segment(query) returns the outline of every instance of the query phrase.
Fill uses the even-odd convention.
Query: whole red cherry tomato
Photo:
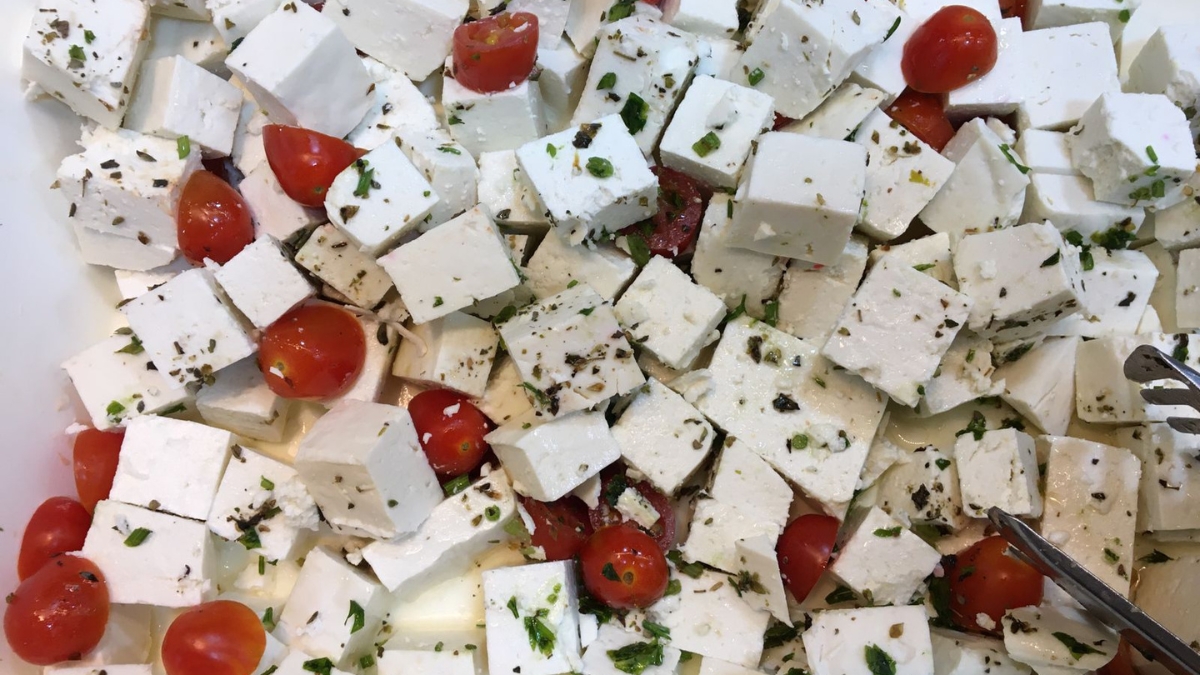
[[[534,523],[531,539],[532,546],[542,548],[548,561],[568,560],[574,557],[594,531],[588,519],[587,509],[583,502],[572,496],[566,496],[556,501],[547,503],[527,498],[522,498],[522,504]]]
[[[798,602],[803,602],[817,582],[829,562],[840,524],[837,518],[816,514],[807,514],[800,517],[788,524],[778,541],[776,547],[777,558],[784,584]]]
[[[946,570],[951,593],[950,606],[954,621],[964,629],[999,635],[1003,615],[1010,609],[1040,604],[1043,597],[1043,576],[1023,561],[1008,553],[1009,545],[1002,537],[993,536],[981,540],[957,555],[955,563]],[[977,623],[978,614],[986,614],[994,624],[995,628],[985,629]]]
[[[616,508],[617,501],[625,489],[632,487],[641,494],[659,514],[659,519],[648,531],[662,551],[666,552],[674,546],[676,527],[675,514],[670,500],[661,492],[645,481],[634,482],[629,480],[620,469],[604,472],[602,481],[601,498],[596,508],[590,509],[588,514],[592,527],[596,529],[625,522],[636,525],[630,521],[626,521],[624,517]]]
[[[263,331],[258,358],[260,368],[271,390],[280,396],[287,398],[314,399],[332,397],[342,394],[354,384],[362,370],[366,351],[365,336],[358,318],[344,309],[330,304],[310,304],[293,309]]]
[[[707,187],[683,173],[666,167],[656,166],[650,169],[659,179],[658,210],[651,220],[622,230],[622,234],[640,236],[647,242],[651,254],[673,259],[689,251],[698,237],[700,224],[711,193]]]
[[[409,402],[408,410],[412,418],[419,440],[432,468],[443,479],[467,473],[478,467],[490,446],[483,440],[489,429],[488,419],[464,395],[445,389],[434,389],[419,393]]]
[[[77,660],[97,646],[103,635],[108,621],[110,603],[107,585],[103,575],[95,564],[84,558],[72,555],[62,555],[55,558],[22,582],[8,600],[4,617],[5,635],[14,653],[20,658],[34,665],[49,665],[68,660]]]
[[[263,128],[262,137],[267,160],[283,191],[293,200],[303,205],[315,208],[322,208],[327,193],[335,178],[362,155],[361,151],[341,139],[303,128],[278,125],[268,125]]]
[[[184,256],[193,263],[200,264],[206,257],[220,264],[226,263],[254,239],[254,227],[249,208],[237,190],[209,171],[196,171],[189,179],[182,191],[177,210],[177,224],[179,247]]]
[[[989,73],[995,65],[998,57],[998,40],[992,24],[982,13],[972,8],[960,5],[952,5],[943,8],[934,14],[911,35],[904,48],[901,66],[906,82],[910,88],[923,93],[944,94],[961,87]]]
[[[945,114],[941,96],[916,92],[907,88],[885,111],[891,118],[903,126],[911,133],[940,152],[956,133]]]
[[[64,497],[54,497],[43,502],[35,511],[25,529],[18,560],[18,576],[20,580],[25,580],[34,574],[51,559],[62,554],[81,550],[92,520],[91,515],[80,502]]]
[[[194,607],[177,616],[165,633],[161,650],[163,665],[168,675],[252,675],[266,648],[266,636],[264,627],[258,616],[242,603],[226,600],[217,600]]]
[[[651,537],[635,526],[624,524],[609,526],[596,530],[579,551],[580,566],[584,583],[589,593],[608,606],[618,609],[646,608],[663,596],[669,581],[669,568],[662,551]]]
[[[453,33],[453,60],[456,80],[465,87],[478,93],[492,93],[506,90],[523,82],[528,78],[535,64],[539,33],[538,17],[530,12],[503,13],[458,26]]]
[[[94,429],[88,429],[79,433],[74,440],[73,453],[73,468],[76,487],[81,503],[88,512],[93,512],[97,502],[108,498],[119,461],[119,454],[124,437],[124,431],[101,431]]]

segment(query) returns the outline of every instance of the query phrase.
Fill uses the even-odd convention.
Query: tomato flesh
[[[622,234],[639,236],[646,242],[651,254],[673,259],[689,251],[698,237],[700,224],[711,192],[709,188],[683,173],[666,167],[655,166],[650,169],[659,178],[658,211],[650,220],[622,230]]]
[[[456,80],[463,86],[478,93],[493,93],[503,91],[522,83],[528,78],[535,64],[540,24],[536,15],[526,12],[504,13],[461,25],[455,29],[453,36],[453,60]]]
[[[182,191],[177,210],[177,226],[179,247],[184,256],[193,263],[200,264],[207,258],[221,264],[226,263],[254,239],[253,220],[248,206],[237,190],[209,171],[196,171],[189,179]]]
[[[661,550],[665,552],[671,549],[674,545],[676,526],[674,509],[668,497],[645,481],[634,482],[627,479],[624,473],[620,471],[605,472],[602,480],[601,497],[597,507],[589,510],[588,516],[593,528],[597,529],[626,522],[634,526],[641,527],[627,520],[616,508],[617,501],[624,490],[631,487],[637,490],[659,514],[659,519],[647,532],[655,541]]]
[[[1017,18],[1024,21],[1027,7],[1027,0],[1000,0],[999,4],[1002,18]]]
[[[816,584],[829,562],[840,524],[837,518],[816,514],[799,516],[786,527],[776,545],[776,553],[784,585],[798,602],[803,602]]]
[[[278,125],[268,125],[263,128],[262,137],[267,160],[283,191],[293,200],[303,205],[315,208],[322,208],[329,188],[336,177],[362,155],[361,151],[341,139],[303,128]]]
[[[366,351],[365,335],[357,317],[342,308],[327,304],[310,304],[293,309],[263,331],[258,358],[260,368],[271,390],[284,398],[311,399],[327,398],[342,394],[353,385],[362,370]]]
[[[12,650],[20,658],[34,665],[49,665],[68,660],[77,660],[97,646],[103,635],[108,621],[110,603],[107,585],[103,575],[95,564],[83,557],[64,555],[55,558],[21,583],[9,598],[4,617],[5,635]]]
[[[905,80],[910,88],[923,93],[944,94],[959,88],[989,73],[995,66],[998,55],[998,39],[991,23],[980,11],[961,5],[952,5],[943,8],[934,14],[912,34],[904,47],[901,65]]]
[[[108,498],[119,461],[119,454],[124,437],[124,431],[110,432],[88,429],[79,433],[74,440],[73,451],[73,468],[75,483],[80,502],[88,512],[93,512],[97,502]]]
[[[965,629],[992,634],[1000,634],[1002,616],[1010,609],[1040,604],[1043,596],[1043,576],[1026,563],[1008,553],[1009,545],[1002,537],[991,536],[976,543],[958,555],[954,564],[946,570],[951,593],[950,604],[952,616],[957,624]],[[994,628],[983,628],[976,619],[979,614],[986,614],[994,624]]]
[[[418,438],[434,471],[443,479],[465,474],[477,468],[490,447],[483,439],[489,430],[488,419],[463,395],[446,389],[436,389],[418,393],[409,404],[408,409],[416,429]]]
[[[955,131],[944,111],[941,97],[934,95],[917,92],[907,88],[885,111],[894,121],[900,124],[919,139],[940,152],[955,135]]]
[[[548,503],[526,498],[522,499],[522,504],[534,523],[534,530],[531,534],[531,546],[542,548],[547,561],[558,561],[571,559],[576,555],[593,532],[586,506],[575,497],[568,496],[556,501]]]
[[[1116,655],[1114,659],[1096,671],[1097,675],[1137,675],[1137,671],[1133,665],[1131,648],[1128,642],[1121,638],[1119,643]]]
[[[90,513],[80,502],[64,497],[54,497],[43,502],[35,511],[25,529],[18,559],[18,578],[23,581],[34,574],[53,558],[64,553],[79,551],[82,547],[92,520]]]
[[[623,524],[609,526],[596,530],[580,550],[579,557],[584,584],[591,595],[608,606],[618,609],[646,608],[663,596],[669,581],[669,570],[665,557],[653,538],[635,526]]]
[[[226,600],[217,600],[194,607],[177,616],[164,635],[162,647],[162,659],[167,675],[251,675],[259,663],[266,648],[265,629],[258,616],[242,603]]]

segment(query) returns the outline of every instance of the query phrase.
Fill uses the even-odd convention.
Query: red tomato
[[[489,429],[488,419],[463,395],[446,389],[435,389],[419,393],[411,401],[408,408],[422,446],[433,469],[443,479],[467,473],[478,467],[484,455],[491,447],[483,440]]]
[[[1000,0],[1000,7],[1002,18],[1018,18],[1024,21],[1026,12],[1027,0]]]
[[[647,242],[651,254],[673,259],[689,250],[698,236],[700,224],[711,190],[683,173],[661,166],[655,166],[650,169],[659,179],[658,210],[651,220],[625,229],[622,233],[628,235],[639,235]]]
[[[271,168],[285,193],[295,201],[303,205],[315,208],[323,207],[326,194],[335,177],[358,159],[364,153],[343,140],[303,128],[278,125],[266,125],[262,134],[266,157]]]
[[[265,629],[258,616],[242,603],[226,600],[217,600],[193,607],[176,617],[164,635],[161,653],[166,675],[251,675],[259,663],[266,648]]]
[[[675,513],[669,498],[647,482],[630,482],[622,471],[617,470],[605,473],[602,483],[601,496],[598,506],[589,510],[589,519],[593,528],[597,529],[626,522],[623,515],[615,509],[617,500],[627,487],[633,487],[650,503],[659,514],[659,519],[648,532],[655,540],[661,550],[665,552],[673,548],[676,530]]]
[[[784,584],[798,602],[802,602],[811,591],[828,564],[840,524],[837,518],[816,514],[802,515],[787,526],[778,541],[776,548],[777,558]]]
[[[108,621],[110,601],[106,582],[98,567],[88,559],[64,554],[54,559],[21,583],[9,598],[4,617],[5,635],[14,653],[23,660],[36,665],[48,665],[68,660],[77,660],[97,646],[103,635]]]
[[[119,459],[119,454],[124,437],[124,431],[104,432],[94,429],[87,429],[78,434],[75,439],[73,449],[73,464],[75,483],[82,505],[89,512],[93,511],[97,502],[105,499],[109,496]]]
[[[976,543],[957,556],[955,563],[946,570],[951,593],[950,608],[956,623],[965,629],[999,635],[1002,615],[1009,609],[1041,604],[1043,594],[1043,576],[1029,565],[1008,553],[1009,545],[1002,537],[991,536]],[[988,631],[977,624],[976,617],[980,613],[988,615],[995,623],[996,628]]]
[[[177,230],[180,250],[189,261],[198,264],[209,258],[220,264],[226,263],[254,239],[253,221],[248,207],[239,193],[227,183],[209,171],[196,171],[189,179],[182,191],[177,212]]]
[[[795,121],[794,119],[784,116],[777,112],[774,115],[774,119],[772,127],[772,131],[779,131]]]
[[[945,114],[941,98],[935,95],[925,94],[906,89],[885,111],[892,119],[902,125],[911,133],[940,152],[956,133]]]
[[[54,497],[43,502],[35,511],[25,529],[18,559],[18,578],[23,581],[33,575],[51,559],[64,553],[79,551],[82,547],[92,520],[88,510],[77,501],[63,497]]]
[[[1128,642],[1122,639],[1119,644],[1115,658],[1097,671],[1097,675],[1137,675],[1137,672],[1132,663],[1131,648]]]
[[[998,53],[998,39],[990,22],[980,11],[961,5],[950,5],[938,11],[916,30],[905,44],[901,66],[908,87],[920,92],[943,94],[963,86],[989,73],[996,64]]]
[[[586,506],[575,497],[568,496],[553,502],[546,503],[526,498],[522,500],[522,504],[534,522],[535,527],[531,535],[532,545],[543,548],[547,561],[569,560],[575,556],[594,531],[589,521]]]
[[[605,527],[597,530],[587,541],[579,552],[580,566],[584,583],[589,593],[608,606],[618,609],[646,608],[663,596],[669,581],[669,569],[664,555],[654,540],[637,527],[625,524]]]
[[[539,32],[537,16],[528,12],[504,13],[458,26],[453,33],[453,60],[456,80],[465,87],[478,93],[492,93],[506,90],[523,82],[528,78],[535,64]]]
[[[257,362],[271,390],[284,398],[329,398],[343,393],[353,385],[362,370],[366,349],[365,335],[357,318],[348,311],[329,304],[310,304],[293,309],[263,331]]]

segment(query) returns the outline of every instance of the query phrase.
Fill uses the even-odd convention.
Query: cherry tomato
[[[787,526],[777,543],[776,550],[777,558],[784,584],[798,602],[802,602],[809,594],[828,564],[840,524],[837,518],[816,514],[802,515]]]
[[[49,665],[68,660],[77,660],[97,646],[103,635],[108,621],[110,603],[107,585],[103,575],[95,564],[83,557],[63,555],[55,558],[21,583],[9,598],[4,617],[5,635],[14,653],[23,660],[36,665]]]
[[[647,243],[651,254],[673,259],[689,250],[697,239],[701,220],[711,193],[708,188],[685,174],[662,166],[650,167],[659,179],[658,210],[651,220],[625,229],[621,234],[641,236]]]
[[[622,471],[617,470],[605,472],[602,483],[600,500],[596,508],[590,509],[588,514],[592,527],[596,529],[629,521],[615,508],[618,499],[627,487],[634,487],[651,505],[659,513],[659,519],[648,532],[655,540],[661,550],[665,552],[673,548],[676,530],[675,513],[670,500],[661,492],[645,481],[630,482]]]
[[[265,629],[258,616],[242,603],[226,600],[217,600],[193,607],[176,617],[165,633],[161,650],[163,664],[167,675],[251,675],[259,663],[266,648]]]
[[[348,311],[329,304],[310,304],[293,309],[263,331],[257,362],[271,390],[281,397],[309,399],[333,397],[343,393],[353,385],[362,370],[366,351],[365,335],[357,318]]]
[[[315,208],[322,207],[329,188],[336,176],[347,168],[364,153],[341,139],[303,128],[278,125],[268,125],[263,128],[262,137],[267,160],[283,191],[293,200],[303,205]]]
[[[1137,672],[1133,665],[1132,660],[1131,647],[1123,638],[1119,643],[1115,658],[1097,671],[1097,675],[1137,675]]]
[[[657,601],[665,592],[669,579],[669,569],[664,555],[653,539],[635,526],[624,524],[604,527],[597,530],[587,541],[579,552],[580,566],[584,583],[589,593],[608,606],[618,609],[645,608]]]
[[[479,93],[492,93],[506,90],[523,82],[528,78],[535,64],[539,32],[538,17],[528,12],[504,13],[458,26],[453,33],[453,62],[457,81],[466,88]]]
[[[80,502],[64,497],[54,497],[43,502],[35,511],[25,529],[18,559],[18,578],[23,581],[34,574],[53,558],[64,553],[79,551],[82,547],[92,520],[90,513]]]
[[[253,221],[248,207],[239,193],[227,183],[208,171],[194,172],[184,187],[178,204],[177,221],[179,248],[186,258],[193,263],[201,264],[206,257],[220,264],[226,263],[254,239]]]
[[[92,512],[97,502],[106,499],[109,495],[118,464],[119,454],[124,437],[124,431],[104,432],[94,429],[88,429],[79,433],[74,440],[73,453],[73,468],[76,487],[81,503],[88,512]]]
[[[796,121],[792,118],[787,117],[777,112],[774,115],[774,119],[772,127],[772,131],[779,131]]]
[[[892,119],[902,125],[911,133],[940,152],[956,133],[945,114],[941,97],[917,92],[907,88],[885,111]]]
[[[906,82],[910,88],[923,93],[943,94],[963,86],[989,73],[996,64],[998,53],[998,39],[990,22],[980,11],[961,5],[952,5],[943,8],[934,14],[914,32],[905,45],[901,65]]]
[[[1001,15],[1004,18],[1017,18],[1024,21],[1027,7],[1027,0],[1000,0],[999,5],[1000,5]]]
[[[491,447],[483,440],[489,429],[488,419],[463,395],[446,389],[435,389],[419,393],[411,401],[408,408],[422,446],[433,469],[442,479],[467,473],[478,467],[484,455]]]
[[[946,570],[951,593],[951,612],[957,624],[969,630],[994,634],[1000,634],[1002,617],[1008,609],[1041,604],[1043,594],[1043,576],[1029,565],[1008,553],[1009,545],[1002,537],[992,536],[979,541],[958,555],[954,564]],[[995,629],[986,629],[978,625],[976,618],[978,614],[986,614],[995,624]]]
[[[534,522],[534,530],[531,534],[532,545],[542,548],[548,561],[568,560],[574,557],[592,534],[593,528],[588,518],[587,509],[583,502],[572,496],[568,496],[556,501],[547,503],[527,498],[522,500],[522,504]]]

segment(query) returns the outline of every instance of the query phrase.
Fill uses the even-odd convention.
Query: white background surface
[[[59,159],[73,152],[80,122],[64,105],[52,100],[25,102],[19,77],[22,43],[34,9],[34,0],[0,0],[0,290],[0,502],[0,594],[6,595],[16,587],[15,561],[24,525],[37,504],[54,494],[76,497],[70,465],[70,444],[63,430],[76,419],[68,381],[58,366],[67,357],[105,336],[119,321],[114,306],[118,300],[109,270],[84,266],[76,253],[74,237],[66,222],[67,202],[50,188]],[[4,640],[0,640],[0,673],[20,673]]]

